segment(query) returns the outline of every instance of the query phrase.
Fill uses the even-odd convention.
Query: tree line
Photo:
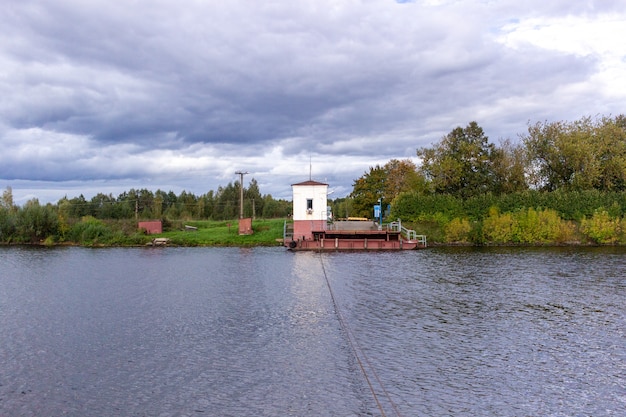
[[[155,192],[145,189],[131,189],[116,196],[100,193],[87,200],[82,194],[72,198],[64,197],[55,204],[40,204],[38,199],[31,199],[21,206],[14,204],[11,187],[7,187],[0,198],[0,242],[38,242],[51,236],[65,239],[71,231],[86,232],[80,228],[87,228],[90,233],[97,233],[97,228],[102,227],[102,222],[94,222],[89,219],[104,220],[130,221],[126,235],[136,231],[136,220],[151,219],[161,219],[166,222],[174,220],[230,220],[238,217],[240,208],[240,182],[235,182],[198,196],[185,190],[177,195],[173,191],[166,192],[159,189]],[[248,187],[243,189],[244,216],[259,218],[283,218],[290,215],[292,205],[290,201],[274,198],[270,195],[261,195],[256,179],[252,179]]]
[[[99,193],[87,201],[82,195],[71,199],[63,198],[57,204],[61,209],[65,209],[69,216],[74,217],[91,216],[101,219],[156,219],[165,218],[174,219],[223,220],[237,218],[240,210],[240,182],[235,182],[198,196],[192,193],[184,191],[177,195],[173,191],[166,192],[159,189],[155,192],[145,189],[132,189],[117,196]],[[270,194],[262,195],[256,180],[252,178],[248,187],[243,189],[244,211],[244,217],[252,217],[273,218],[286,216],[291,211],[291,202],[284,200],[275,200]]]
[[[371,167],[364,175],[354,181],[353,190],[348,198],[335,200],[333,204],[334,212],[359,217],[372,217],[372,208],[380,199],[391,208],[388,216],[417,224],[429,230],[440,242],[504,243],[563,243],[569,241],[589,240],[598,243],[626,242],[626,116],[585,118],[572,122],[547,122],[529,123],[527,132],[514,142],[507,138],[498,144],[491,143],[483,129],[474,121],[463,127],[457,127],[432,146],[417,149],[416,154],[422,162],[418,166],[410,160],[392,160],[382,166]],[[548,228],[548,224],[555,225],[554,216],[559,218],[561,234],[552,233],[549,239],[539,233],[522,231],[529,225],[529,217]],[[492,230],[495,226],[510,229],[506,232]]]
[[[520,136],[520,141],[502,140],[499,145],[490,142],[483,129],[474,120],[465,127],[457,127],[432,146],[418,148],[416,154],[421,160],[419,167],[410,160],[392,160],[383,166],[370,167],[369,171],[354,181],[350,205],[354,216],[367,216],[371,211],[371,206],[381,199],[390,205],[402,193],[412,193],[419,196],[444,195],[465,199],[489,194],[497,196],[531,190],[542,192],[576,192],[592,190],[603,192],[626,192],[626,116],[621,115],[616,117],[585,118],[572,122],[540,122],[528,125],[528,132]]]

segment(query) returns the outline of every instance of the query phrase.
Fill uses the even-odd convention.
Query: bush
[[[445,226],[445,238],[447,242],[465,243],[469,242],[469,237],[472,228],[468,219],[455,218]]]
[[[468,198],[463,203],[463,210],[465,215],[469,218],[475,220],[481,220],[488,216],[491,208],[497,206],[501,202],[502,198],[489,193],[484,194]]]
[[[517,226],[516,220],[514,220],[512,215],[508,213],[502,214],[499,213],[497,207],[492,207],[489,212],[489,216],[483,221],[483,228],[482,228],[484,237],[488,242],[497,243],[508,243],[513,242]]]
[[[7,243],[11,242],[15,235],[17,231],[16,221],[16,217],[10,210],[0,206],[0,242]]]
[[[85,216],[77,223],[72,226],[68,234],[71,241],[82,244],[92,244],[101,243],[111,236],[111,231],[102,221],[90,216]]]
[[[464,217],[464,211],[461,199],[447,194],[425,195],[418,193],[401,193],[393,202],[391,213],[391,218],[400,218],[404,221],[418,221],[426,216],[438,215],[446,219],[446,223],[451,219],[457,217]]]
[[[59,225],[58,222],[57,211],[55,207],[49,204],[43,206],[39,204],[38,200],[34,199],[27,202],[17,213],[17,234],[19,239],[23,242],[38,242],[44,240],[49,236],[53,236],[57,234]]]
[[[563,234],[569,229],[562,224],[562,220],[556,211],[550,209],[546,209],[538,211],[532,208],[516,213],[515,217],[518,225],[515,241],[528,244],[539,243],[553,243],[560,242],[568,238]]]
[[[620,238],[623,221],[610,215],[606,210],[602,209],[603,210],[597,210],[590,219],[584,218],[581,222],[581,232],[586,236],[596,243],[601,244],[612,244],[617,243]]]
[[[572,224],[561,219],[557,212],[549,209],[541,210],[536,210],[531,208],[513,213],[506,213],[500,214],[497,208],[494,207],[490,209],[490,214],[483,222],[483,231],[486,241],[493,243],[516,243],[531,244],[564,243],[572,240],[574,235],[574,228]]]

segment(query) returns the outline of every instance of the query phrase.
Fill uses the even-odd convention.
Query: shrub
[[[564,238],[563,234],[567,230],[564,227],[564,223],[557,212],[551,209],[546,209],[538,212],[538,233],[539,242],[544,243],[562,242]]]
[[[539,242],[539,218],[536,210],[532,208],[527,208],[529,209],[517,211],[515,218],[518,226],[514,237],[516,242],[523,243],[535,243]]]
[[[531,208],[519,211],[515,213],[499,213],[497,208],[491,207],[489,216],[483,221],[483,230],[485,238],[488,242],[495,243],[517,243],[530,244],[563,243],[572,240],[574,235],[574,228],[572,224],[563,220],[556,211],[550,209],[536,210]]]
[[[469,221],[467,219],[455,218],[446,225],[444,229],[445,231],[445,238],[447,242],[467,243],[469,240],[469,236],[472,228]]]
[[[85,216],[77,223],[72,226],[69,232],[69,238],[74,242],[84,244],[91,244],[100,243],[111,235],[111,231],[102,221],[90,216]]]
[[[17,228],[16,224],[17,220],[15,215],[9,210],[3,207],[0,207],[0,242],[10,242],[17,232]]]
[[[489,215],[483,222],[483,235],[488,242],[497,243],[508,243],[513,241],[517,224],[512,215],[508,213],[502,214],[499,213],[497,207],[492,207],[489,211]]]
[[[536,243],[550,243],[563,242],[571,239],[572,228],[562,220],[557,212],[551,209],[537,210],[531,208],[517,212],[515,217],[518,225],[516,237],[516,241],[529,244]]]
[[[619,240],[621,233],[621,227],[623,222],[620,219],[610,216],[606,210],[602,209],[596,211],[590,219],[584,218],[581,222],[581,232],[593,241],[600,244],[614,244]]]
[[[391,210],[391,218],[401,218],[405,221],[415,221],[424,220],[424,216],[431,216],[435,213],[446,218],[446,222],[455,217],[461,217],[464,211],[462,207],[462,200],[453,196],[446,194],[425,195],[418,193],[402,193],[395,198]]]
[[[497,197],[490,193],[487,193],[469,198],[463,202],[463,209],[466,216],[474,220],[481,220],[488,216],[491,208],[496,206],[502,199],[501,197]]]
[[[476,221],[472,223],[472,228],[469,234],[469,238],[470,242],[476,245],[482,245],[486,243],[486,240],[484,235],[483,226],[483,221]]]
[[[17,233],[20,240],[24,242],[36,242],[41,241],[50,236],[54,236],[58,231],[58,220],[55,206],[48,204],[44,206],[39,204],[38,200],[34,199],[27,202],[17,213]]]

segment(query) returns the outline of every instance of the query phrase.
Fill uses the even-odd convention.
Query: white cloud
[[[508,24],[503,28],[504,34],[501,38],[501,42],[510,47],[517,49],[522,44],[528,43],[546,49],[583,56],[596,55],[603,58],[613,59],[618,56],[620,60],[626,56],[626,45],[623,41],[626,30],[626,19],[624,14],[610,14],[597,16],[575,16],[532,18],[515,23]]]
[[[371,166],[396,158],[415,157],[415,148],[435,142],[455,127],[476,120],[493,140],[523,133],[528,120],[572,119],[593,113],[622,113],[626,95],[624,29],[625,16],[618,2],[579,3],[566,1],[414,1],[406,4],[385,0],[320,0],[257,2],[138,1],[128,2],[61,0],[53,2],[32,0],[13,4],[0,18],[0,185],[12,185],[16,196],[21,192],[15,184],[44,189],[98,189],[159,188],[203,193],[237,179],[233,172],[244,169],[264,187],[261,192],[288,196],[290,183],[309,176],[309,158],[313,159],[313,176],[335,182],[331,186],[349,192],[353,181]]]
[[[580,97],[598,88],[602,88],[602,93],[613,99],[626,99],[626,37],[626,14],[613,13],[594,16],[590,15],[540,18],[533,18],[504,26],[504,32],[499,41],[508,47],[518,50],[529,44],[544,49],[591,59],[596,62],[596,73],[586,82],[587,86],[573,86],[566,88],[573,92],[572,97]]]

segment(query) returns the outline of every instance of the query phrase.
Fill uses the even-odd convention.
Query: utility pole
[[[243,191],[243,176],[249,172],[238,171],[234,174],[236,174],[240,175],[240,210],[239,219],[243,219],[244,206]]]

